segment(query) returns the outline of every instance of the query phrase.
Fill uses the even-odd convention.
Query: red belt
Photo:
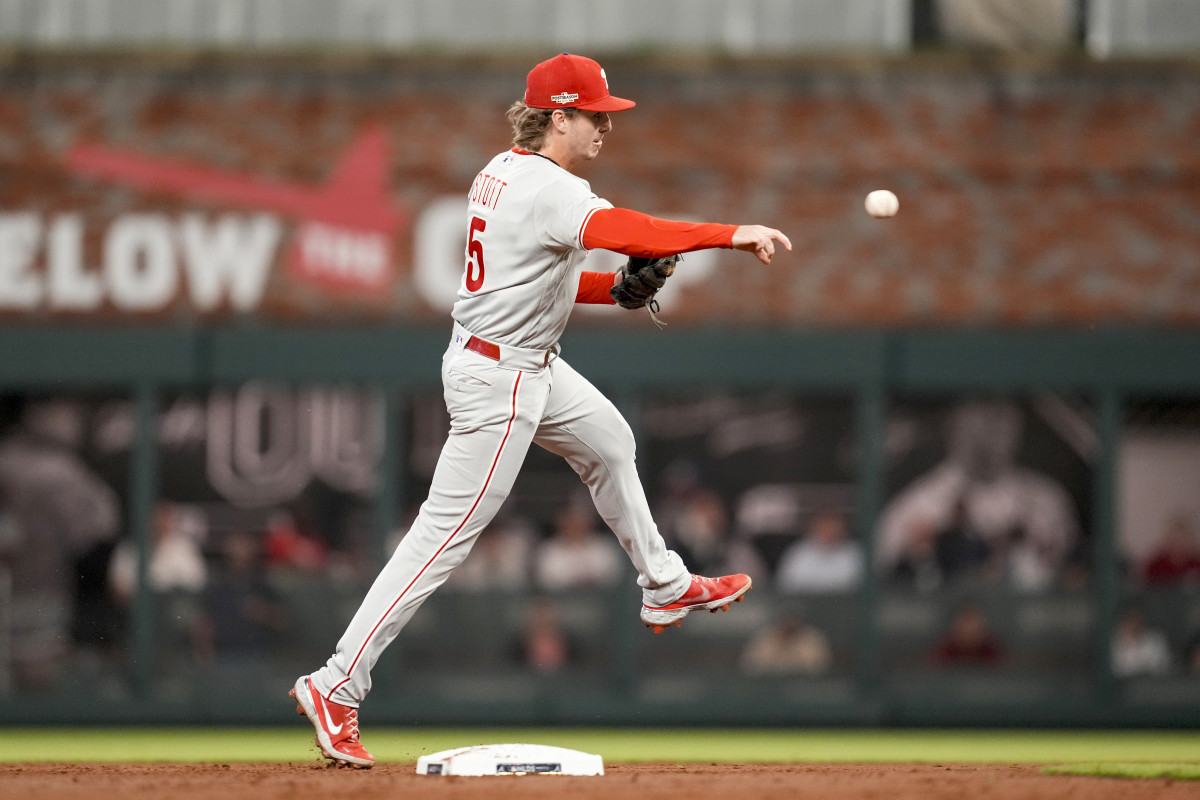
[[[496,344],[473,335],[471,335],[465,344],[465,348],[493,360],[499,362],[501,357],[500,346]],[[542,366],[548,365],[552,351],[547,350],[545,356]]]
[[[465,348],[498,362],[500,359],[500,348],[497,344],[484,340],[472,335],[467,341]]]

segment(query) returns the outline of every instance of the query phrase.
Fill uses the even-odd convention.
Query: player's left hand
[[[776,250],[775,242],[777,241],[788,251],[793,250],[789,238],[779,230],[759,225],[746,225],[737,227],[732,238],[732,248],[752,253],[764,264],[770,264]]]
[[[651,305],[657,292],[664,286],[666,281],[673,273],[677,263],[682,257],[678,254],[659,258],[649,258],[630,256],[626,265],[618,274],[619,279],[610,291],[610,295],[616,304],[628,309],[636,309]]]

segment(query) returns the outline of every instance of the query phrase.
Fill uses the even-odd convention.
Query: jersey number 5
[[[467,244],[466,287],[469,292],[476,292],[481,288],[485,275],[484,257],[482,243],[475,238],[477,233],[484,231],[486,227],[486,221],[479,217],[472,217],[469,232],[469,239]]]

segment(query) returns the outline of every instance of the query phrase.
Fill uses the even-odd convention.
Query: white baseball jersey
[[[587,254],[580,237],[592,212],[613,206],[593,193],[588,182],[562,169],[546,157],[515,149],[498,155],[477,175],[469,194],[467,264],[452,317],[473,334],[493,342],[538,350],[550,349],[560,338],[574,305],[582,264]]]
[[[616,407],[562,358],[549,358],[576,300],[585,250],[580,238],[592,212],[612,206],[592,193],[588,184],[540,155],[515,150],[495,157],[475,180],[470,193],[466,270],[454,312],[455,323],[442,365],[443,389],[452,424],[433,476],[429,493],[413,524],[367,594],[326,665],[310,677],[321,696],[356,707],[371,689],[371,671],[381,654],[426,599],[466,557],[475,540],[508,497],[531,443],[564,457],[587,486],[598,511],[632,561],[646,606],[662,607],[678,599],[690,585],[690,574],[677,553],[668,549],[653,520],[635,464],[636,439]],[[487,353],[467,346],[473,336],[487,341]]]

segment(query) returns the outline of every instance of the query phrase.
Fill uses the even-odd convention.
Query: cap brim
[[[578,104],[573,106],[581,110],[589,111],[612,112],[630,109],[636,105],[634,101],[609,95],[609,96],[593,102],[585,104]]]

